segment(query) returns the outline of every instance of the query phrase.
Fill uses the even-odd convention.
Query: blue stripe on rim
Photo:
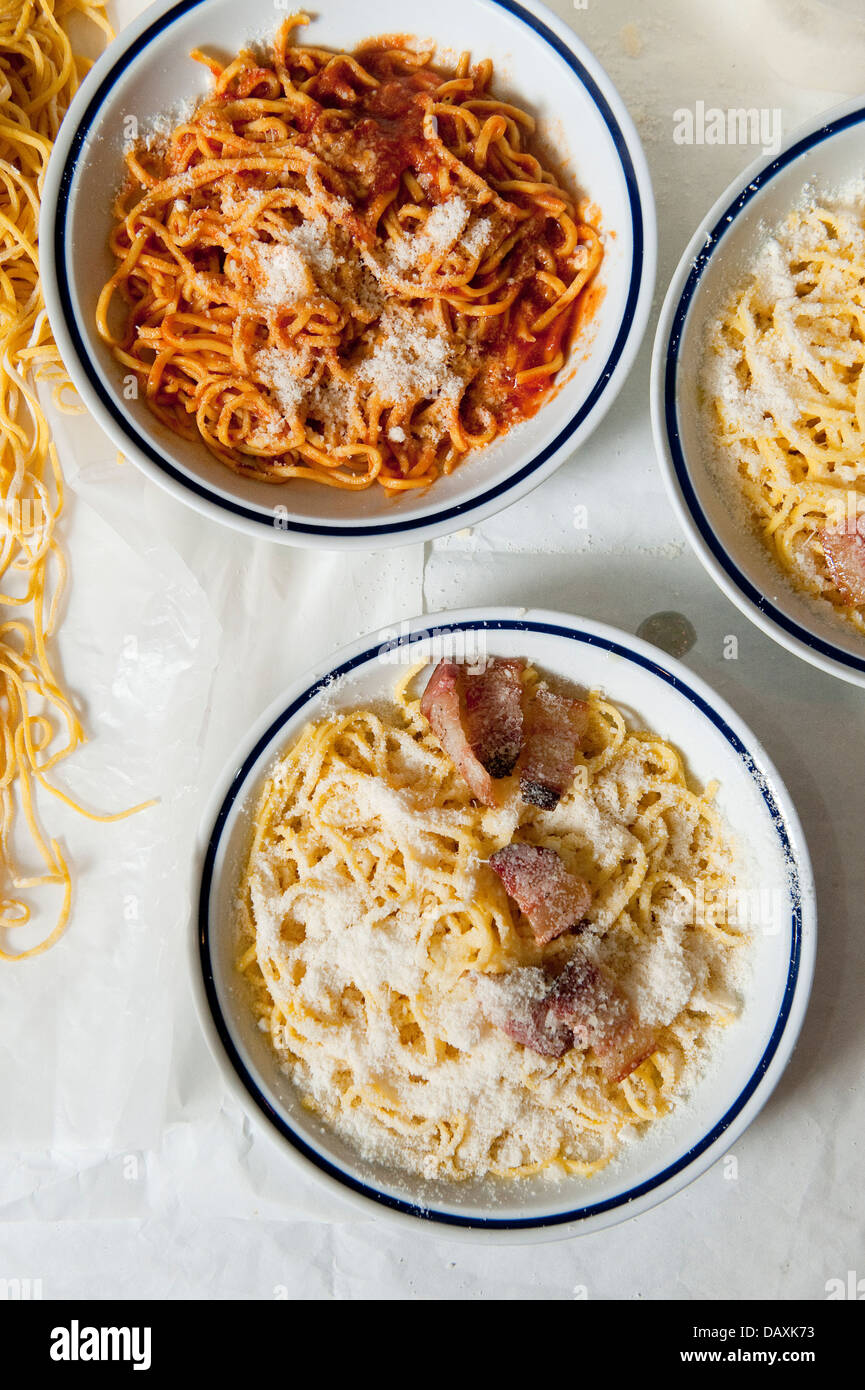
[[[603,637],[560,626],[531,621],[496,619],[446,624],[435,629],[437,635],[473,630],[536,632],[599,647],[646,669],[684,696],[721,732],[749,771],[767,807],[788,867],[791,899],[791,950],[786,985],[777,1021],[763,1055],[743,1090],[711,1132],[661,1173],[614,1198],[552,1216],[511,1219],[465,1217],[401,1200],[358,1180],[317,1153],[280,1116],[256,1084],[233,1043],[221,1011],[210,958],[210,900],[215,863],[226,822],[251,769],[288,721],[326,686],[379,656],[381,646],[368,648],[311,685],[282,712],[258,740],[233,779],[217,817],[204,860],[198,912],[199,949],[206,994],[215,1027],[232,1066],[257,1107],[295,1149],[327,1175],[362,1196],[405,1214],[446,1225],[480,1229],[515,1230],[555,1226],[586,1219],[628,1204],[672,1179],[715,1143],[742,1110],[756,1090],[779,1046],[792,1006],[801,958],[802,908],[798,868],[782,814],[746,747],[726,722],[700,695],[653,661]],[[406,645],[422,640],[428,633],[421,631],[406,637]]]
[[[280,522],[280,530],[318,536],[377,536],[399,531],[410,531],[457,518],[504,494],[543,465],[581,425],[601,397],[622,355],[637,305],[642,278],[644,239],[643,213],[636,176],[624,136],[603,93],[579,59],[553,31],[514,0],[488,0],[513,15],[543,38],[574,72],[595,103],[609,131],[620,160],[627,187],[633,229],[633,253],[630,282],[621,327],[601,373],[584,404],[558,436],[519,471],[477,497],[431,515],[384,524],[339,527],[295,521]],[[117,404],[92,365],[76,322],[67,277],[60,269],[66,267],[66,229],[69,204],[76,168],[91,126],[108,94],[127,67],[166,27],[207,0],[182,0],[157,20],[123,52],[98,87],[79,124],[61,176],[54,236],[54,251],[59,293],[65,322],[81,368],[108,414],[155,466],[187,490],[237,516],[272,529],[273,517],[215,493],[180,470],[154,448]]]
[[[688,311],[702,275],[725,234],[748,203],[782,170],[800,156],[839,132],[865,121],[865,108],[859,108],[804,137],[780,155],[755,176],[722,213],[696,257],[679,301],[670,331],[667,350],[664,393],[666,429],[676,475],[688,509],[702,536],[715,558],[743,594],[782,629],[811,649],[851,669],[865,673],[865,660],[821,639],[784,614],[761,593],[740,570],[718,540],[700,504],[690,478],[680,438],[676,400],[676,383],[680,347]]]

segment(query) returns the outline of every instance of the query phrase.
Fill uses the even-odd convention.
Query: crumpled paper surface
[[[80,701],[92,742],[59,773],[63,784],[98,811],[159,795],[159,806],[116,825],[95,826],[47,803],[44,818],[68,849],[76,874],[74,920],[58,949],[20,968],[0,970],[0,1278],[41,1279],[44,1297],[387,1298],[824,1298],[827,1281],[861,1265],[865,1222],[860,1185],[865,1029],[859,996],[865,958],[861,761],[865,723],[862,694],[790,657],[738,614],[704,573],[677,526],[654,461],[647,406],[648,341],[614,409],[585,448],[539,491],[467,535],[375,555],[296,551],[235,535],[172,501],[125,463],[88,419],[58,419],[58,437],[70,492],[65,534],[72,579],[60,646],[65,679]],[[191,862],[201,808],[231,752],[260,711],[308,665],[360,634],[428,609],[488,603],[560,608],[635,630],[655,610],[680,609],[698,630],[686,662],[733,704],[768,748],[799,807],[817,871],[822,921],[815,993],[799,1047],[774,1097],[735,1149],[736,1176],[722,1163],[661,1208],[599,1235],[503,1251],[365,1217],[298,1172],[227,1096],[194,1019],[187,981]],[[661,230],[658,299],[697,220],[754,151],[734,147],[688,148],[672,142],[673,110],[700,99],[718,104],[781,106],[787,131],[833,98],[768,77],[745,0],[726,7],[676,0],[648,7],[613,0],[583,9],[558,0],[552,7],[582,35],[615,80],[639,126],[655,180]],[[723,659],[724,638],[739,637],[738,660]],[[127,0],[115,12],[123,22],[143,7]]]

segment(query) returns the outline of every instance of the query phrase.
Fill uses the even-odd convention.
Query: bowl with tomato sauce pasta
[[[55,254],[48,276],[49,311],[80,394],[126,455],[178,496],[228,524],[301,545],[371,545],[406,542],[457,529],[517,500],[569,456],[601,418],[626,374],[645,326],[654,276],[654,209],[645,162],[627,113],[602,71],[568,28],[535,7],[445,3],[432,22],[414,6],[330,4],[321,14],[279,14],[254,2],[242,16],[219,0],[204,11],[162,16],[122,38],[92,73],[54,163],[43,231]]]

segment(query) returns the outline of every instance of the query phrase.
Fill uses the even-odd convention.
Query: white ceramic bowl
[[[421,617],[395,631],[369,635],[301,679],[267,711],[231,760],[201,824],[199,914],[191,939],[194,988],[202,1024],[227,1084],[253,1118],[265,1119],[291,1158],[366,1207],[485,1238],[536,1239],[600,1229],[660,1202],[704,1171],[735,1141],[762,1106],[785,1067],[804,1017],[813,971],[816,928],[815,894],[807,848],[790,798],[763,749],[731,709],[691,673],[641,640],[604,625],[555,613],[494,609]],[[233,904],[248,847],[250,814],[274,758],[287,747],[308,720],[324,713],[388,696],[402,664],[451,652],[458,657],[478,652],[525,656],[544,670],[587,687],[599,688],[681,749],[695,779],[721,781],[718,804],[742,849],[741,884],[762,897],[750,920],[762,919],[769,930],[754,930],[753,975],[740,1019],[721,1034],[712,1069],[702,1077],[693,1097],[607,1169],[590,1179],[483,1180],[458,1185],[424,1181],[383,1165],[365,1161],[303,1107],[254,1020],[237,970]]]
[[[614,87],[593,56],[566,25],[534,0],[438,0],[433,7],[415,0],[323,0],[302,40],[348,50],[370,35],[400,32],[433,39],[446,56],[465,48],[495,61],[497,89],[534,111],[550,144],[564,155],[580,187],[601,207],[607,239],[602,278],[604,294],[589,334],[575,354],[572,375],[540,412],[423,493],[388,499],[378,487],[355,494],[296,480],[283,489],[235,476],[198,444],[181,440],[152,417],[144,402],[123,399],[121,369],[95,330],[94,311],[100,289],[115,267],[107,247],[114,191],[121,179],[127,117],[134,116],[142,130],[154,116],[208,90],[207,73],[187,56],[195,46],[231,54],[255,37],[270,38],[288,10],[272,0],[162,0],[124,31],[87,77],[63,124],[47,177],[40,230],[45,296],[53,329],[67,367],[88,408],[123,452],[171,493],[212,517],[251,533],[299,545],[370,548],[424,539],[469,525],[529,492],[577,448],[603,417],[630,369],[647,321],[655,277],[656,241],[654,206],[649,174],[635,129]]]
[[[865,164],[865,103],[859,97],[801,127],[779,155],[758,160],[724,192],[693,235],[669,287],[655,337],[652,368],[651,403],[656,448],[672,501],[699,559],[730,599],[770,637],[816,666],[853,683],[865,685],[865,640],[827,610],[823,615],[811,599],[793,590],[767,550],[763,550],[730,510],[714,480],[711,455],[697,393],[704,330],[724,300],[746,273],[763,238],[801,198],[808,182],[819,196],[859,177]]]

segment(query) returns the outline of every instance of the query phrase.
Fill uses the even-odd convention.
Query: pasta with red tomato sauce
[[[111,249],[118,263],[98,302],[99,331],[160,420],[185,439],[202,441],[220,461],[239,474],[277,484],[303,478],[350,490],[379,485],[392,494],[425,487],[537,410],[549,396],[596,304],[603,251],[598,209],[565,188],[535,150],[533,117],[492,94],[492,62],[473,63],[465,53],[449,74],[404,39],[372,39],[350,54],[295,43],[295,30],[309,19],[301,14],[284,22],[265,58],[246,49],[226,66],[195,52],[213,73],[213,91],[188,114],[127,151],[128,175],[115,207]]]

